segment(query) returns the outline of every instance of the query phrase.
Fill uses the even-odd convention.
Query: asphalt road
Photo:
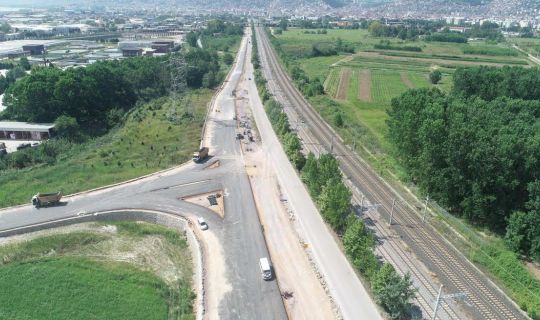
[[[172,170],[134,182],[86,194],[65,198],[63,205],[36,209],[29,205],[0,211],[0,231],[94,212],[125,209],[142,209],[157,210],[189,217],[202,215],[207,221],[210,228],[207,232],[213,232],[222,245],[225,259],[225,276],[232,289],[220,300],[218,314],[221,319],[286,319],[287,317],[276,281],[263,281],[258,264],[259,258],[269,256],[256,210],[251,189],[245,169],[239,144],[235,138],[234,103],[232,93],[242,75],[248,38],[244,37],[233,70],[215,101],[214,107],[209,114],[206,133],[203,140],[210,148],[211,158],[205,163],[199,164],[189,163]],[[186,196],[210,192],[224,190],[225,217],[222,219],[212,211],[206,208],[180,200]],[[205,168],[216,159],[221,164],[216,168]]]

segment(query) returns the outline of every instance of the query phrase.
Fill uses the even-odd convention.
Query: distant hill
[[[411,18],[457,16],[512,17],[518,19],[525,19],[533,17],[539,5],[540,0],[46,0],[0,0],[0,6],[36,7],[53,7],[64,6],[72,8],[86,8],[96,6],[105,7],[148,8],[152,9],[181,7],[234,10],[241,9],[266,9],[273,15],[291,14],[300,15],[321,15],[333,13],[347,15],[357,14],[372,17],[399,18]]]

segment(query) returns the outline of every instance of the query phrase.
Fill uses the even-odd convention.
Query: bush
[[[414,298],[416,290],[412,286],[409,273],[402,277],[396,272],[392,265],[385,263],[374,276],[372,282],[372,288],[375,295],[375,299],[388,313],[391,319],[401,319],[409,312],[411,305],[410,300]]]
[[[377,270],[378,270],[379,264],[373,252],[375,245],[375,240],[370,230],[367,229],[363,221],[354,217],[349,223],[343,237],[343,243],[346,253],[349,257],[354,267],[356,267],[362,274],[366,275],[370,280]]]
[[[434,70],[429,73],[430,82],[433,84],[437,84],[442,78],[442,74],[440,70]]]

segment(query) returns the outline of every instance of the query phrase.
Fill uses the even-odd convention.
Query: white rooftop
[[[7,121],[0,121],[0,130],[9,131],[47,131],[55,126],[54,125],[54,124],[49,123],[39,124],[23,122]]]

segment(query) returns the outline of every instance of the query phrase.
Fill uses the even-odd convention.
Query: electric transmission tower
[[[168,68],[170,73],[170,92],[171,106],[167,115],[167,118],[171,121],[176,122],[178,119],[178,108],[180,103],[179,98],[182,93],[186,91],[187,87],[186,77],[187,75],[187,64],[183,57],[175,56],[171,55],[169,58]],[[193,112],[191,104],[187,100],[186,106],[185,115],[193,119]],[[183,117],[185,116],[181,115]]]

